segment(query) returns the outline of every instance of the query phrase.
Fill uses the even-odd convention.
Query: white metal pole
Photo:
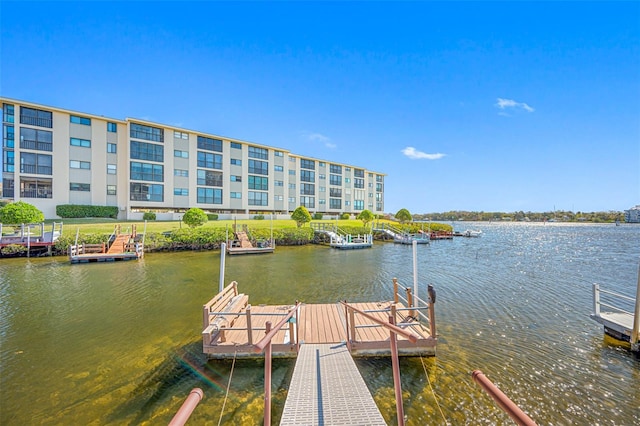
[[[418,275],[417,252],[417,241],[414,239],[412,243],[413,249],[413,263],[414,293],[415,305],[417,306],[419,305],[418,292]]]
[[[226,243],[222,243],[221,246],[220,264],[219,287],[219,292],[222,292],[224,288],[225,262],[226,248]]]

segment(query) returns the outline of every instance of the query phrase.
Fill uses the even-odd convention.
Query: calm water
[[[436,313],[440,339],[436,358],[401,360],[404,403],[409,425],[512,424],[471,379],[470,371],[480,369],[541,425],[640,425],[640,360],[604,337],[601,327],[590,319],[593,284],[635,297],[640,246],[640,226],[511,224],[476,224],[485,234],[479,239],[459,238],[418,247],[421,296],[430,282],[437,290]],[[261,361],[207,361],[201,354],[201,307],[218,290],[219,252],[149,254],[139,262],[71,265],[64,259],[0,259],[0,331],[1,355],[0,424],[84,425],[167,424],[192,387],[202,387],[206,395],[192,417],[193,424],[262,424],[263,370]],[[278,248],[275,255],[227,258],[226,281],[235,280],[253,303],[321,302],[383,300],[391,298],[391,279],[397,276],[402,284],[413,287],[411,246],[376,243],[373,249],[342,252],[318,246]],[[390,359],[366,359],[356,361],[389,425],[396,422]],[[278,422],[295,361],[276,360],[273,373],[274,425]],[[226,403],[225,396],[230,375],[231,383]]]

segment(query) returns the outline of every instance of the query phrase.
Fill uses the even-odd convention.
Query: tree
[[[410,212],[407,209],[403,208],[404,209],[400,209],[395,215],[395,218],[402,223],[408,222],[412,221],[412,216]]]
[[[44,214],[39,209],[32,205],[21,201],[10,203],[1,208],[0,209],[0,223],[11,224],[35,223],[44,221]]]
[[[291,217],[296,223],[298,228],[299,227],[300,227],[306,223],[310,222],[312,218],[310,214],[307,209],[303,206],[299,206],[293,213]]]
[[[358,214],[357,219],[358,219],[362,221],[364,226],[366,227],[368,223],[372,221],[374,217],[373,213],[369,210],[364,210]]]
[[[190,227],[195,227],[200,226],[207,222],[208,220],[207,214],[200,208],[190,208],[183,216],[183,222]]]

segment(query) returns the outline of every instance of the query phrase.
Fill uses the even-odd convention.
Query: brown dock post
[[[407,298],[408,308],[411,308],[409,311],[409,316],[414,317],[415,317],[415,311],[416,310],[412,309],[414,306],[413,300],[413,296],[411,290],[411,288],[407,287],[406,290]]]
[[[404,426],[404,415],[402,395],[402,390],[400,376],[400,372],[398,356],[397,341],[396,333],[392,330],[390,330],[390,339],[391,351],[392,365],[396,403],[397,420],[398,426]],[[389,323],[395,326],[395,321],[394,316],[389,315]],[[395,311],[394,306],[391,311]]]
[[[397,309],[395,304],[392,304],[390,308],[391,308],[391,316],[393,317],[393,321],[395,321],[391,324],[396,324],[397,322]]]
[[[436,298],[436,293],[435,289],[432,285],[428,285],[428,292],[429,298],[428,307],[429,321],[431,337],[435,338],[437,337],[436,330],[435,310],[434,309]]]
[[[350,322],[349,309],[347,305],[346,304],[346,299],[344,302],[345,316],[346,324],[345,329],[347,334],[346,339],[347,349],[348,347],[349,352],[351,352],[351,339],[350,332],[351,334],[350,327]]]
[[[265,364],[264,397],[264,426],[270,426],[271,422],[271,372],[272,350],[272,346],[271,339],[269,339],[264,350],[265,354]],[[265,336],[270,333],[272,324],[269,320],[266,324]]]
[[[394,301],[395,304],[397,304],[399,300],[398,295],[398,285],[397,278],[394,277],[392,280],[393,282]]]
[[[246,308],[246,316],[247,326],[248,340],[248,344],[251,345],[253,344],[252,337],[252,332],[251,311],[251,304],[248,304]]]
[[[351,340],[352,342],[356,342],[356,336],[355,317],[355,311],[352,309],[350,309],[349,316],[350,320],[351,334]]]
[[[295,319],[293,322],[291,318],[289,321],[289,344],[295,343],[294,340],[295,336],[294,323]]]

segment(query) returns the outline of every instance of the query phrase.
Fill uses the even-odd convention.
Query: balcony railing
[[[50,118],[32,117],[34,116],[20,115],[20,123],[23,124],[32,125],[41,127],[52,128],[52,119]]]
[[[20,148],[27,149],[45,151],[52,152],[52,143],[50,142],[37,141],[35,140],[21,139],[20,144]]]

